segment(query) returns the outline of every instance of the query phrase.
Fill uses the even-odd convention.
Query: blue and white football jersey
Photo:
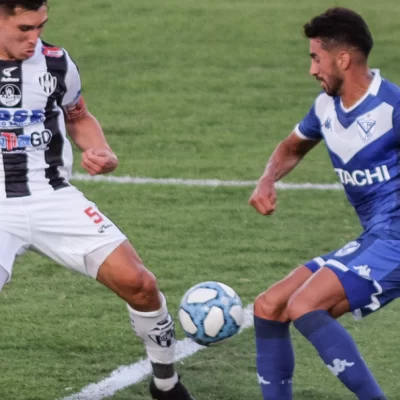
[[[383,224],[392,229],[400,231],[400,88],[394,84],[382,78],[378,70],[372,70],[374,77],[367,93],[352,107],[347,109],[343,106],[340,97],[331,97],[324,93],[320,94],[306,117],[295,128],[296,134],[302,138],[314,140],[324,140],[335,170],[345,190],[350,203],[354,206],[364,229],[369,229],[378,224]]]

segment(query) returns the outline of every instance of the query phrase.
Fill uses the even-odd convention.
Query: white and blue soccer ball
[[[237,293],[229,286],[219,282],[209,281],[195,285],[186,292],[180,303],[179,316],[180,323],[186,336],[190,338],[199,344],[206,346],[223,341],[238,333],[244,319],[244,312],[242,302]]]

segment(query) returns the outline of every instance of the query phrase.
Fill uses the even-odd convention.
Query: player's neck
[[[372,82],[374,77],[371,71],[367,67],[360,70],[356,70],[350,75],[347,78],[343,88],[343,92],[340,97],[343,105],[346,108],[350,108],[356,104],[367,92]]]

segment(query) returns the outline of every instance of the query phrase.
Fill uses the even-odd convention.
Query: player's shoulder
[[[397,107],[396,108],[400,107],[400,87],[396,84],[382,77],[381,79],[382,79],[377,96],[381,101],[386,103],[393,107]]]
[[[58,60],[61,63],[65,63],[65,62],[69,63],[74,62],[71,57],[68,51],[64,48],[60,46],[55,45],[43,40],[41,40],[40,45],[40,52],[46,57],[47,61],[51,61],[56,64]]]

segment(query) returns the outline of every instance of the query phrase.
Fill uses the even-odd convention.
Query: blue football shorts
[[[382,229],[374,231],[367,231],[363,233],[355,240],[348,243],[343,247],[304,263],[313,273],[322,267],[326,267],[330,269],[337,275],[343,286],[354,317],[358,319],[366,316],[383,307],[400,296],[400,233]]]

